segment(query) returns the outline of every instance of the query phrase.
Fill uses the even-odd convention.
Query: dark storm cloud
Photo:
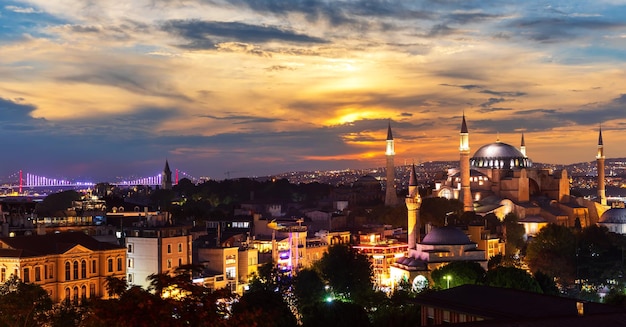
[[[23,99],[15,99],[13,100],[0,97],[0,124],[2,132],[9,132],[12,134],[18,132],[28,132],[40,130],[45,127],[46,121],[42,118],[37,119],[30,116],[30,113],[36,109],[35,106],[28,104],[22,104]]]
[[[415,19],[427,20],[432,19],[437,15],[428,10],[417,9],[410,7],[410,2],[404,1],[371,1],[367,0],[346,2],[340,1],[308,0],[294,0],[290,1],[274,0],[236,0],[229,1],[229,5],[234,6],[243,5],[254,11],[264,14],[271,14],[282,16],[294,13],[304,15],[308,21],[313,22],[323,20],[328,22],[334,26],[358,24],[362,26],[363,22],[357,18],[371,18],[375,17],[384,18],[391,18],[400,20]]]
[[[494,108],[488,107],[490,108],[483,108],[478,111],[481,113],[489,113],[494,112],[507,111],[511,111],[514,109],[510,108]]]
[[[237,124],[260,123],[270,123],[274,122],[285,121],[283,119],[273,118],[262,117],[247,115],[229,115],[225,116],[205,115],[200,115],[199,117],[212,119],[219,120],[223,120],[234,121],[233,124]]]
[[[528,94],[527,93],[518,91],[512,91],[514,92],[508,91],[500,91],[486,90],[482,90],[478,92],[481,93],[499,96],[516,97],[524,96]]]
[[[322,100],[308,101],[296,101],[289,103],[288,107],[294,109],[310,111],[324,111],[330,108],[337,108],[349,105],[356,105],[363,108],[372,107],[381,107],[394,108],[405,112],[417,109],[423,107],[430,107],[438,105],[443,106],[451,106],[460,105],[460,102],[454,102],[458,99],[437,97],[429,94],[423,95],[419,95],[399,96],[387,93],[359,92],[347,93],[345,92],[333,97],[328,97]]]
[[[488,108],[492,106],[494,104],[501,103],[507,101],[506,99],[502,98],[490,98],[485,102],[480,104],[481,107],[484,108]]]
[[[569,17],[548,18],[525,18],[514,20],[507,26],[514,29],[510,30],[516,32],[521,36],[538,42],[547,43],[559,42],[581,37],[580,31],[605,30],[614,30],[626,27],[626,23],[622,22],[614,22],[593,17],[583,17],[567,16]]]
[[[429,38],[446,36],[458,33],[458,29],[452,28],[444,24],[436,24],[431,28],[429,32],[421,36],[423,36]]]
[[[459,85],[443,83],[438,85],[445,86],[456,87],[465,89],[467,90],[482,89],[485,87],[481,85],[469,84],[463,85]]]
[[[514,114],[519,115],[530,115],[538,113],[543,114],[553,114],[557,113],[557,110],[553,109],[531,109],[529,110],[519,110],[515,112],[514,113]]]
[[[490,14],[479,12],[469,12],[467,13],[456,13],[444,16],[446,20],[452,23],[463,24],[469,24],[483,22],[489,20],[493,20],[500,19],[504,16],[498,15]]]
[[[60,81],[112,86],[143,95],[156,96],[180,99],[186,101],[191,101],[188,97],[179,92],[164,79],[168,76],[166,72],[160,70],[154,66],[148,66],[123,64],[114,61],[110,63],[100,63],[96,65],[85,67],[85,73],[59,77]]]
[[[260,26],[237,22],[226,22],[206,21],[191,19],[189,20],[169,20],[160,27],[166,32],[180,36],[189,41],[183,47],[195,49],[213,49],[217,43],[226,42],[261,43],[273,41],[281,41],[305,44],[319,44],[328,42],[320,38],[297,33],[286,29],[270,26]]]

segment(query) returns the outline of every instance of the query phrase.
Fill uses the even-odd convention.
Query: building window
[[[117,258],[117,271],[122,271],[123,269],[123,263],[122,258]]]
[[[167,268],[172,268],[172,261],[171,259],[167,259]]]
[[[108,272],[113,272],[113,260],[112,258],[108,258]]]
[[[133,281],[133,274],[128,274],[127,279],[128,283],[132,283]]]
[[[81,278],[87,278],[87,271],[86,262],[87,261],[83,260],[81,262]]]
[[[171,244],[168,244],[167,247],[167,251],[168,255],[170,253],[172,253]]]
[[[44,265],[44,274],[43,278],[46,279],[48,278],[48,265]]]
[[[84,285],[82,286],[81,287],[81,298],[83,302],[87,297],[86,286]]]
[[[3,267],[1,268],[0,269],[0,282],[5,282],[6,280],[6,269],[7,268]]]
[[[92,260],[92,264],[91,271],[92,274],[96,274],[97,273],[97,269],[96,269],[97,267],[96,260]]]
[[[78,303],[79,295],[78,287],[76,285],[73,289],[73,299],[74,303]]]
[[[134,266],[134,262],[133,258],[129,258],[128,261],[128,268],[133,268]]]
[[[65,280],[67,281],[71,280],[71,266],[70,262],[66,262],[65,265]],[[68,298],[69,300],[69,295]]]
[[[23,282],[26,283],[30,283],[30,277],[29,272],[30,274],[29,268],[24,268],[23,273]]]
[[[54,278],[54,264],[50,264],[48,279],[49,277],[50,279]]]
[[[183,252],[183,247],[182,243],[178,243],[178,252],[181,253]]]
[[[35,281],[41,281],[41,268],[38,266],[36,266],[35,269]]]
[[[91,283],[93,284],[90,284],[90,296],[88,297],[92,298],[96,296],[96,291],[95,284]]]
[[[178,265],[179,267],[182,266],[182,258],[178,258]]]
[[[129,253],[133,253],[133,245],[134,244],[130,243],[128,244],[127,245],[127,252]]]
[[[232,280],[236,278],[236,268],[234,267],[227,267],[225,273],[226,271],[226,278],[230,280]]]
[[[74,279],[78,279],[79,277],[79,266],[78,261],[74,261],[73,266],[73,277]]]
[[[71,291],[69,287],[65,289],[65,301],[68,302],[70,301],[71,295]]]

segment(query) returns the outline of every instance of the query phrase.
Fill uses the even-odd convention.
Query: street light
[[[445,275],[444,278],[447,282],[447,289],[451,288],[450,287],[450,280],[453,278],[449,275]]]

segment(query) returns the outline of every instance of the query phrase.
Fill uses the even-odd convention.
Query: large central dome
[[[496,168],[500,169],[523,168],[532,167],[532,161],[526,157],[515,147],[505,143],[499,142],[489,144],[485,145],[478,149],[470,160],[471,166],[478,168]]]

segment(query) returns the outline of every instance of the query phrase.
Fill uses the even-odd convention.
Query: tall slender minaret
[[[596,156],[598,177],[597,184],[597,194],[601,204],[603,205],[607,205],[607,202],[605,188],[605,159],[603,145],[601,125],[599,128],[599,134],[597,154]]]
[[[524,134],[522,131],[521,140],[520,151],[524,157],[525,158],[527,158],[525,142],[524,138]]]
[[[168,161],[167,162],[167,158],[166,161],[164,169],[161,176],[161,185],[162,189],[168,190],[172,189],[172,172],[170,169]]]
[[[408,223],[407,227],[408,231],[408,249],[412,250],[416,248],[416,244],[420,239],[420,226],[419,211],[422,200],[419,193],[415,169],[415,165],[413,164],[411,169],[410,176],[408,194],[405,200],[407,208]]]
[[[474,211],[473,202],[470,186],[470,158],[469,135],[464,113],[463,114],[462,123],[460,135],[460,166],[461,184],[461,188],[460,199],[463,204],[463,208],[464,212],[470,211]]]
[[[390,121],[388,127],[388,132],[386,142],[386,187],[385,206],[394,206],[398,204],[398,201],[395,186],[395,176],[394,157],[395,153],[394,146],[394,142],[390,124]]]

